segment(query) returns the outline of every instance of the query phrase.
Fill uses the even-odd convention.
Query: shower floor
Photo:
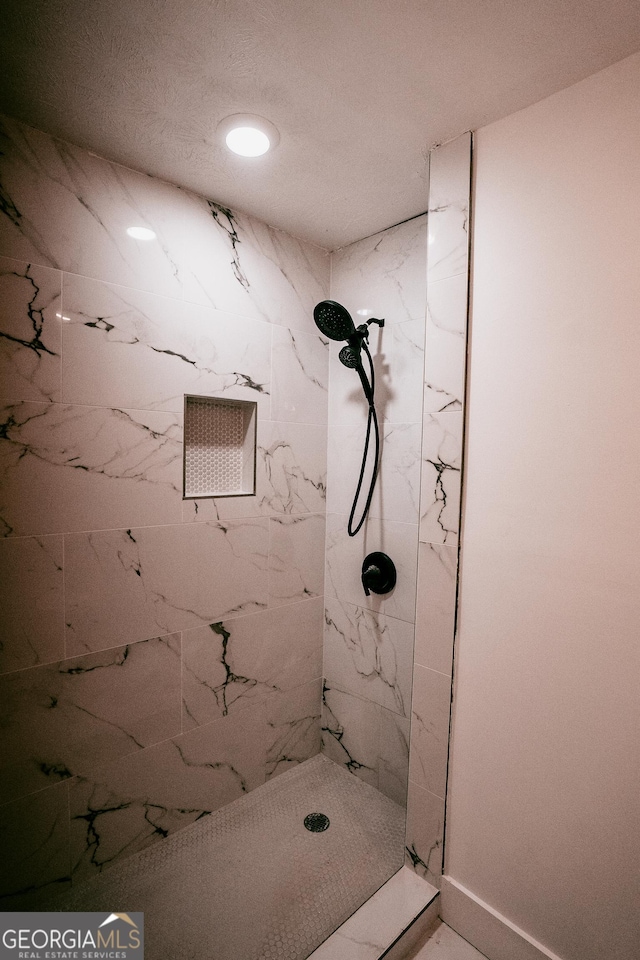
[[[404,864],[404,809],[327,758],[319,754],[209,816],[78,887],[55,904],[58,911],[144,912],[146,960],[303,960]],[[304,828],[304,817],[319,811],[331,820],[327,831],[314,833]]]

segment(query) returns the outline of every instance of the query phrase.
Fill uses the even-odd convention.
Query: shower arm
[[[347,343],[354,353],[354,356],[358,358],[355,368],[359,376],[369,407],[374,403],[373,365],[369,354],[369,358],[372,372],[371,383],[368,379],[360,358],[360,354],[363,347],[368,355],[367,345],[369,336],[369,325],[375,323],[384,328],[385,319],[371,318],[364,323],[358,326],[352,334],[347,339]]]

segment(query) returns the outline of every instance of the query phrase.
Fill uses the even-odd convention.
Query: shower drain
[[[328,829],[330,822],[328,817],[321,813],[314,812],[306,816],[304,820],[304,825],[310,832],[322,832]]]

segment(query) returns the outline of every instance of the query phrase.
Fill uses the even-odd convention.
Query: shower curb
[[[438,918],[439,906],[439,891],[404,865],[398,872],[311,954],[309,960],[403,960],[407,953],[428,934]]]

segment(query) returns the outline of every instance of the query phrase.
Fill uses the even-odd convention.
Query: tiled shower
[[[246,216],[5,119],[1,130],[4,214],[0,222],[3,428],[0,566],[3,584],[1,701],[4,741],[0,829],[10,865],[3,890],[5,908],[25,908],[130,856],[321,751],[403,806],[408,792],[407,863],[436,884],[441,866],[455,604],[466,333],[470,136],[462,137],[432,154],[430,212],[331,254]],[[182,420],[185,393],[257,403],[256,493],[251,496],[182,500]],[[355,316],[384,316],[385,328],[371,333],[383,440],[382,467],[369,519],[358,538],[347,537],[346,521],[359,464],[366,415],[357,378],[312,324],[313,305],[331,295]],[[393,594],[365,598],[359,581],[363,555],[379,548],[392,555],[399,574]],[[153,242],[129,238],[130,226],[147,226],[157,234]]]

